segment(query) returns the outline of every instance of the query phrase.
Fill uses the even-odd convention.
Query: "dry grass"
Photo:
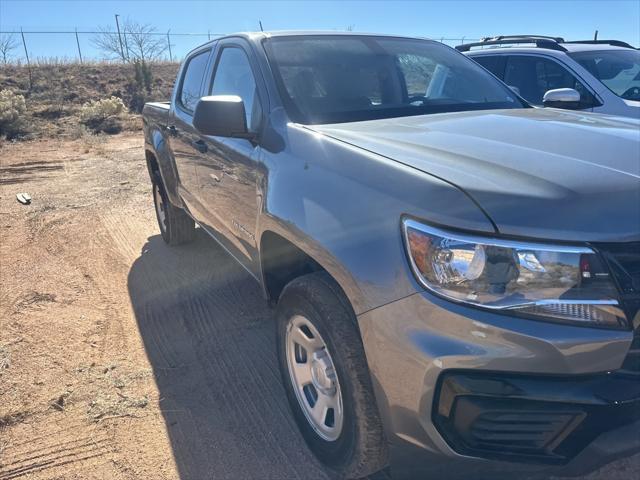
[[[27,104],[27,123],[22,138],[30,139],[40,137],[59,137],[78,138],[81,125],[79,119],[80,109],[84,103],[114,96],[122,98],[127,108],[139,104],[141,92],[135,83],[134,65],[102,62],[84,64],[57,62],[41,62],[32,67],[32,86],[30,85],[28,68],[23,65],[6,65],[0,72],[0,90],[9,89],[24,96]],[[179,63],[154,63],[150,65],[153,78],[151,92],[142,92],[145,101],[167,100],[171,94]],[[135,111],[127,113],[122,122],[124,130],[135,131],[141,128],[140,116]]]

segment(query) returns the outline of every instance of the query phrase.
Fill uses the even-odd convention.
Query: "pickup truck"
[[[148,103],[143,112],[146,157],[160,231],[169,246],[193,240],[197,225],[209,234],[259,282],[272,306],[282,380],[293,415],[308,446],[334,478],[360,478],[387,467],[394,478],[478,478],[484,475],[579,475],[640,450],[640,123],[636,120],[548,108],[533,108],[481,66],[450,47],[429,40],[391,36],[303,32],[233,34],[207,43],[189,53],[181,66],[170,103]]]

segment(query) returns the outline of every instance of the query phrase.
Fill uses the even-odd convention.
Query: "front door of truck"
[[[257,218],[262,199],[258,193],[261,176],[260,148],[258,144],[247,139],[210,136],[202,136],[207,146],[207,155],[204,161],[198,163],[197,170],[199,185],[199,202],[206,207],[205,223],[228,249],[253,273],[258,274],[257,240],[256,235]],[[206,87],[206,95],[236,95],[242,98],[245,106],[247,125],[250,131],[258,132],[263,122],[263,102],[267,95],[257,80],[257,66],[252,63],[249,47],[236,38],[220,41],[215,56],[211,78]]]
[[[193,112],[197,103],[201,97],[205,74],[211,54],[211,48],[197,52],[187,59],[182,71],[174,98],[172,111],[168,121],[167,134],[174,157],[178,174],[179,184],[179,193],[194,215],[198,209],[194,201],[197,196],[198,184],[196,168],[197,163],[201,161],[202,151],[200,136],[192,125]]]

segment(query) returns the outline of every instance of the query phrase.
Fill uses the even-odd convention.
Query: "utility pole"
[[[597,41],[598,37],[598,30],[595,30],[594,39],[594,41]]]
[[[123,63],[125,63],[125,57],[122,39],[120,31],[119,23],[118,19],[119,15],[115,13],[115,18],[120,47],[122,59]]]
[[[28,52],[25,38],[22,27],[20,28],[26,59],[28,68],[29,78],[30,90],[34,89],[33,88],[33,81],[32,74]]]
[[[75,34],[79,56],[80,61],[81,65],[83,62],[81,50],[79,40],[77,28],[76,26],[75,30]]]

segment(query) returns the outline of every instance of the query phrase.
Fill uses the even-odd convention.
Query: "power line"
[[[68,31],[0,31],[0,34],[18,34],[22,33],[27,34],[75,34],[76,30]],[[171,31],[171,36],[196,36],[219,37],[227,35],[226,33],[219,33],[205,32],[201,33],[195,32],[175,32]],[[77,30],[78,35],[79,34],[101,34],[118,35],[118,31],[109,31],[105,30],[99,31],[87,31]],[[140,32],[126,31],[126,35],[135,34],[139,34],[161,36],[166,36],[166,33],[158,32]],[[434,36],[429,38],[437,39],[441,41],[460,41],[461,37],[453,37],[451,38]],[[479,39],[468,38],[465,36],[462,38],[470,41],[479,40]]]
[[[0,34],[18,34],[22,33],[27,34],[76,34],[75,30],[70,31],[0,31]],[[171,32],[171,36],[216,36],[218,37],[226,35],[222,33],[211,33],[207,32],[203,33]],[[78,30],[77,34],[106,34],[117,35],[118,31],[84,31]],[[166,36],[166,33],[158,32],[138,32],[126,31],[126,34],[138,34],[151,35]]]

